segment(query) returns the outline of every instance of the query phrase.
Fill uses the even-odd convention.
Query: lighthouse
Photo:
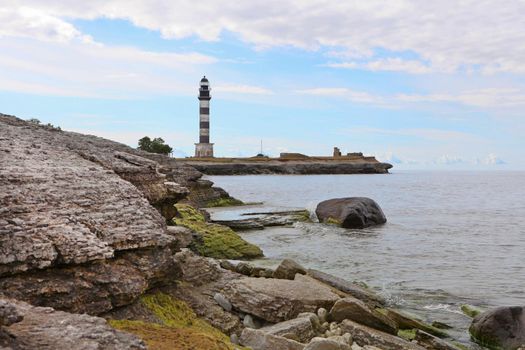
[[[199,99],[199,143],[195,143],[195,158],[202,158],[213,157],[213,143],[210,143],[210,134],[209,130],[210,122],[209,118],[210,112],[210,101],[211,99],[209,81],[205,76],[201,79],[200,83],[198,101]]]

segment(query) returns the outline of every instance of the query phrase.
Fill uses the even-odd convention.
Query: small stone
[[[352,345],[353,341],[352,337],[350,333],[344,333],[342,336],[344,340],[348,345]]]
[[[255,329],[257,328],[254,321],[252,316],[248,314],[246,314],[243,320],[243,324],[246,328],[250,328]]]
[[[354,342],[351,347],[351,350],[362,350],[362,347],[358,345],[358,344]]]
[[[237,335],[238,334],[232,333],[230,336],[230,340],[232,344],[239,344],[239,339]]]
[[[323,325],[327,320],[327,315],[328,313],[326,309],[324,308],[320,308],[317,310],[317,314],[319,318],[319,320]]]
[[[253,269],[253,266],[249,264],[244,262],[241,262],[236,265],[236,272],[248,276],[250,276]]]
[[[214,300],[226,311],[230,312],[232,310],[232,306],[230,302],[220,293],[216,293],[214,296]]]

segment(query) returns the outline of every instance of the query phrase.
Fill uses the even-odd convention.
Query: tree
[[[152,153],[163,154],[167,155],[171,153],[173,149],[169,145],[165,144],[165,141],[161,138],[154,138],[152,141],[149,136],[145,136],[138,141],[138,148],[144,151]]]

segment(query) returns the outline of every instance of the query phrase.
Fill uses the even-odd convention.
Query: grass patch
[[[246,259],[264,256],[262,250],[258,247],[244,240],[230,228],[226,226],[206,222],[203,214],[196,209],[186,204],[176,204],[175,206],[180,216],[173,219],[176,225],[184,226],[199,234],[202,239],[196,240],[192,243],[192,247],[200,254],[204,256],[220,259]]]
[[[145,341],[149,349],[164,350],[172,349],[191,350],[232,350],[240,347],[232,344],[227,336],[215,328],[205,321],[198,318],[191,308],[184,302],[173,298],[168,295],[160,293],[141,297],[141,303],[161,321],[161,323],[155,323],[131,320],[108,320],[109,324],[113,327],[120,330],[135,334]]]

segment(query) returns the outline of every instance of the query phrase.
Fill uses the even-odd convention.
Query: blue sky
[[[336,145],[346,152],[360,151],[394,163],[397,168],[525,169],[525,126],[523,122],[525,102],[525,25],[522,20],[525,4],[521,1],[442,1],[428,5],[416,0],[366,1],[283,0],[279,1],[152,1],[96,0],[88,2],[47,0],[0,1],[0,112],[59,125],[64,129],[99,135],[135,146],[141,136],[162,137],[175,148],[177,156],[191,155],[198,135],[198,82],[205,73],[212,86],[211,117],[211,137],[217,156],[251,156],[258,152],[262,139],[265,153],[272,155],[285,151],[327,156]]]

